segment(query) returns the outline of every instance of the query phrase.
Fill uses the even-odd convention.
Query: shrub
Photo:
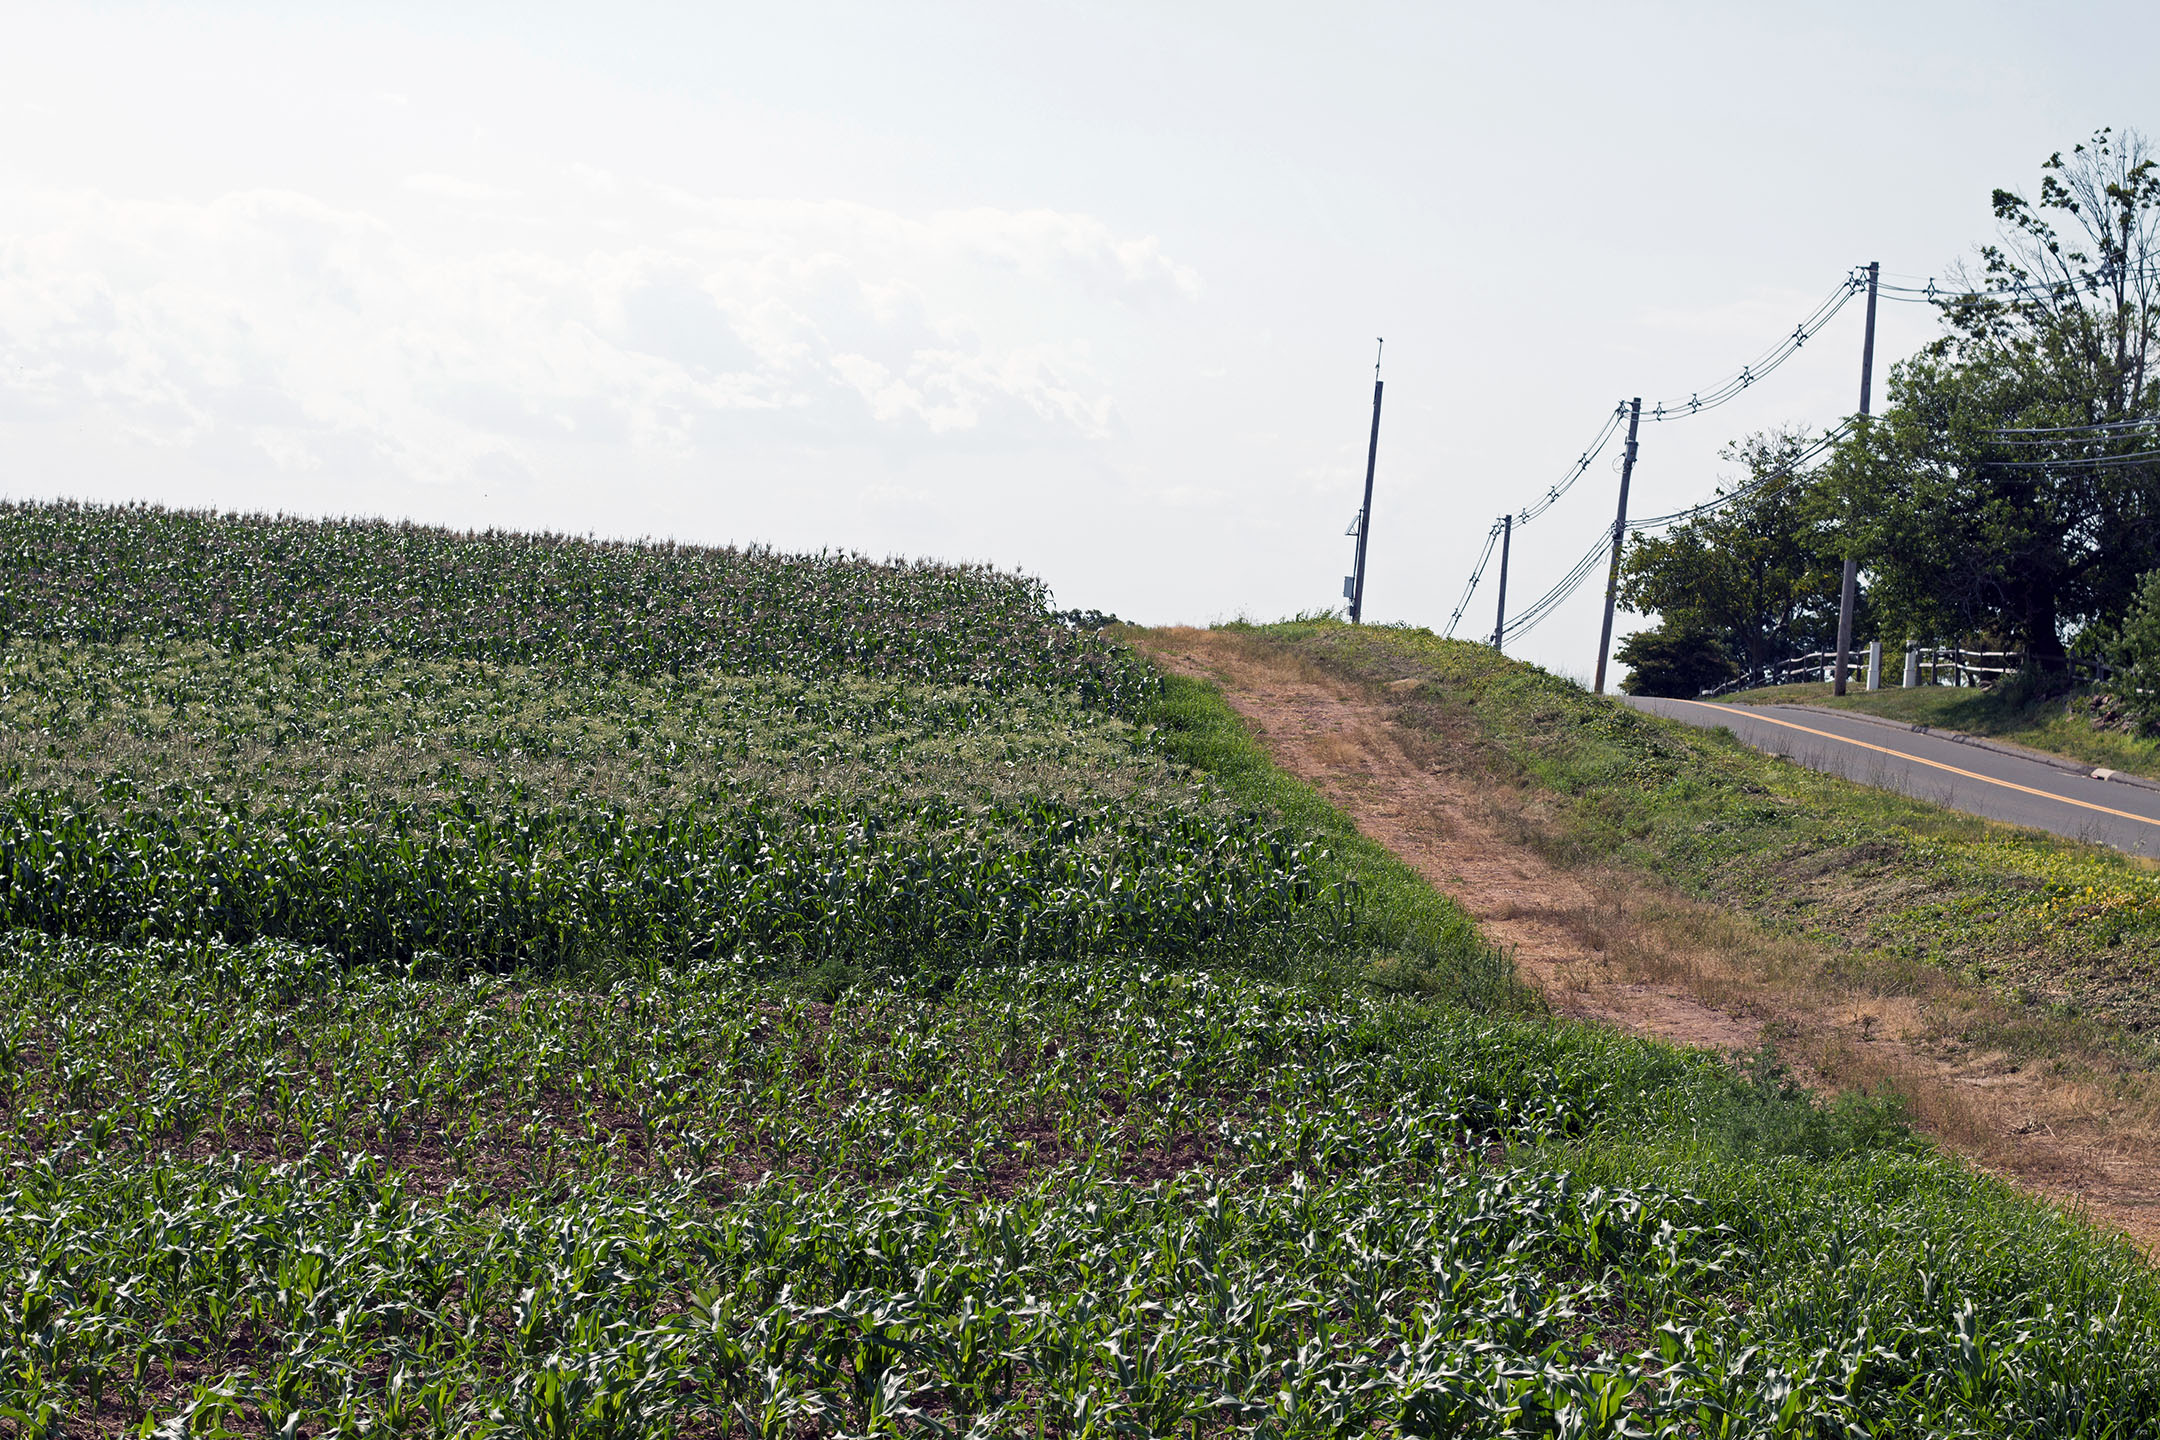
[[[2101,687],[2110,711],[2128,721],[2134,728],[2149,731],[2160,727],[2160,570],[2153,570],[2141,578],[2133,603],[2121,626],[2105,639],[2113,674]]]
[[[1689,622],[1668,620],[1653,628],[1628,637],[1617,650],[1617,658],[1631,669],[1621,688],[1628,694],[1691,698],[1736,678],[1738,671],[1721,636],[1707,627]]]

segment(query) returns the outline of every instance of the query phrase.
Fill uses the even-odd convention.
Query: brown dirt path
[[[1132,637],[1167,669],[1215,682],[1284,768],[1319,789],[1360,826],[1465,907],[1560,1013],[1675,1042],[1729,1052],[1773,1043],[1802,1078],[1825,1087],[1891,1082],[1909,1099],[1918,1125],[1995,1173],[2124,1228],[2149,1249],[2160,1249],[2160,1160],[2145,1134],[2124,1134],[2095,1117],[2094,1097],[2076,1086],[1975,1056],[1945,1056],[1930,1042],[1929,998],[1841,992],[1808,982],[1823,960],[1801,943],[1768,938],[1744,919],[1669,892],[1640,874],[1556,865],[1525,837],[1537,822],[1523,796],[1490,779],[1474,756],[1436,752],[1431,736],[1408,734],[1391,719],[1387,699],[1232,632],[1171,628]]]

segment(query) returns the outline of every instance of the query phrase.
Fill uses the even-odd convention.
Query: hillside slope
[[[1825,1107],[1768,1071],[1546,1015],[1463,911],[1268,757],[1213,690],[1059,621],[1034,581],[988,570],[140,510],[0,506],[7,812],[0,819],[1,1411],[16,1432],[520,1435],[1225,1435],[1698,1433],[2008,1433],[2044,1413],[2114,1417],[2116,1435],[2153,1435],[2160,1410],[2160,1282],[2129,1244],[1984,1178],[1908,1134],[1891,1105],[1858,1097]]]
[[[1453,690],[1455,708],[1478,710],[1479,683],[1469,666],[1490,669],[1489,651],[1416,669],[1428,656],[1395,635],[1360,638],[1365,663],[1352,667],[1333,635],[1324,651],[1294,633],[1234,630],[1149,632],[1137,641],[1168,667],[1214,681],[1284,766],[1321,789],[1362,827],[1471,912],[1557,1010],[1640,1034],[1731,1054],[1771,1046],[1821,1088],[1847,1090],[1888,1083],[1905,1096],[1925,1129],[2000,1174],[2102,1216],[2154,1246],[2160,1239],[2160,1145],[2143,1107],[2118,1092],[2115,1104],[2095,1103],[2095,1070],[2116,1068],[2119,1057],[2072,1048],[2056,1057],[2086,1064],[2021,1065],[1992,1046],[1945,1039],[2029,1023],[1985,989],[1948,970],[1917,977],[1906,963],[1856,956],[1848,946],[1758,926],[1726,903],[1708,903],[1638,864],[1619,863],[1554,803],[1560,798],[1500,766],[1465,714],[1440,712],[1436,688]]]

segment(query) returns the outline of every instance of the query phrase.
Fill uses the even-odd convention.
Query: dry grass
[[[1496,827],[1530,845],[1589,889],[1594,903],[1569,910],[1567,922],[1592,960],[1561,967],[1569,990],[1579,995],[1629,985],[1667,987],[1726,1014],[1757,1020],[1783,1060],[1820,1089],[1897,1092],[1917,1127],[1997,1173],[2084,1203],[2160,1246],[2160,1098],[2148,1071],[2126,1067],[2111,1037],[2091,1026],[2040,1023],[1998,993],[1925,961],[1774,930],[1751,915],[1685,895],[1649,874],[1585,851],[1566,830],[1564,810],[1549,797],[1487,767],[1482,806]],[[1437,765],[1465,751],[1421,726],[1425,757]]]

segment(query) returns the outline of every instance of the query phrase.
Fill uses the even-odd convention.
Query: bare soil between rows
[[[1555,864],[1533,842],[1542,824],[1538,797],[1497,780],[1468,744],[1396,724],[1389,698],[1237,632],[1169,628],[1133,636],[1166,669],[1215,683],[1280,765],[1327,796],[1359,826],[1469,911],[1559,1014],[1718,1052],[1749,1052],[1771,1043],[1801,1078],[1823,1090],[1888,1082],[1908,1099],[1917,1127],[2001,1177],[2129,1233],[2149,1251],[2160,1251],[2160,1154],[2149,1136],[2111,1124],[2089,1080],[1945,1046],[1944,994],[1905,997],[1811,982],[1834,965],[1801,942],[1768,936],[1745,917],[1672,892],[1650,876],[1609,867]]]

